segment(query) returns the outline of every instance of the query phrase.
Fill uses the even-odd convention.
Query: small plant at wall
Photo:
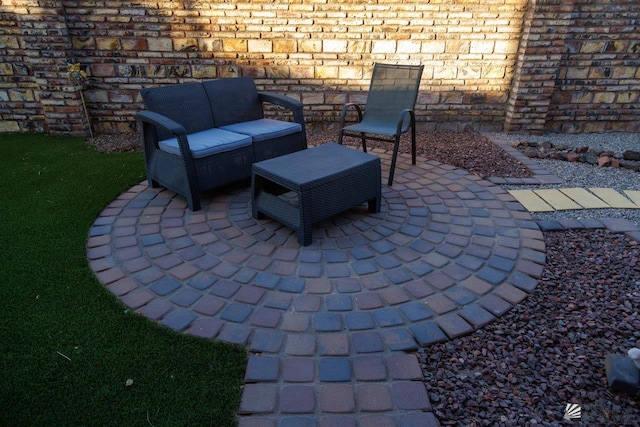
[[[79,91],[81,98],[83,109],[88,125],[91,138],[93,138],[92,128],[88,113],[86,104],[83,93],[83,90],[87,89],[89,82],[88,76],[85,71],[81,69],[79,62],[74,64],[67,64],[67,75],[68,79]]]

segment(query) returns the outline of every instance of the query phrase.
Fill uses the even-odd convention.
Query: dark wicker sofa
[[[286,96],[258,91],[252,77],[237,77],[141,89],[141,93],[146,109],[137,113],[141,126],[147,178],[150,186],[155,187],[161,185],[185,197],[190,209],[195,211],[201,208],[200,193],[232,182],[251,178],[252,163],[305,149],[307,145],[302,103]],[[264,117],[263,103],[269,103],[290,111],[293,121],[276,120]]]

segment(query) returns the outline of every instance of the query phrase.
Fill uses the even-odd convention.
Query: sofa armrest
[[[177,139],[181,154],[188,171],[195,174],[195,167],[186,132],[185,127],[167,117],[152,111],[145,110],[137,112],[137,116],[141,121],[151,125],[160,127],[174,135]],[[155,141],[156,147],[159,148],[157,145],[158,141]]]
[[[186,135],[186,131],[184,127],[178,123],[171,119],[155,112],[145,110],[137,112],[137,117],[141,120],[152,125],[160,127],[176,136],[176,137],[182,134]]]
[[[262,92],[258,94],[261,102],[266,102],[288,109],[293,113],[294,121],[300,124],[304,131],[305,125],[303,111],[303,103],[290,97],[269,92]]]

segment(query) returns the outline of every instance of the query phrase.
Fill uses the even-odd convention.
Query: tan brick
[[[381,40],[379,41],[373,41],[372,48],[372,54],[392,54],[396,53],[397,42],[392,40]]]
[[[601,41],[587,41],[582,44],[582,45],[580,49],[580,53],[599,53],[603,51],[605,46],[605,42]]]
[[[248,45],[248,41],[244,39],[223,39],[223,52],[249,52]]]
[[[145,38],[126,38],[121,40],[122,48],[125,50],[131,50],[138,51],[147,50],[147,42]]]
[[[358,54],[369,53],[371,50],[371,46],[372,42],[367,40],[365,41],[359,40],[357,41],[348,41],[347,50],[349,53]]]
[[[339,79],[353,79],[358,80],[363,78],[363,69],[360,67],[352,67],[347,66],[339,68]]]
[[[485,78],[489,79],[500,78],[504,78],[505,76],[505,71],[506,71],[504,66],[497,65],[493,66],[487,66],[482,68],[482,77]]]
[[[611,73],[611,68],[609,67],[592,67],[589,71],[589,78],[594,79],[596,79],[609,78]]]
[[[594,94],[594,98],[593,101],[594,103],[607,104],[613,103],[615,99],[616,95],[614,92],[599,92]]]
[[[494,49],[495,53],[506,54],[512,54],[518,51],[519,44],[519,40],[508,40],[506,41],[496,41]]]
[[[589,67],[570,67],[568,68],[567,69],[567,73],[566,77],[570,79],[584,79],[588,78],[589,71]]]
[[[13,75],[14,73],[14,71],[11,63],[3,62],[1,62],[0,65],[0,75]]]
[[[20,47],[19,42],[17,37],[13,36],[0,36],[0,48],[18,49]]]
[[[35,100],[35,96],[32,90],[9,90],[8,92],[10,101],[31,102]]]
[[[20,127],[17,121],[6,120],[2,120],[1,122],[0,120],[0,133],[15,133],[20,132]]]
[[[470,43],[470,53],[474,53],[483,54],[492,53],[494,52],[495,42],[493,41],[488,41],[472,40]]]
[[[91,37],[83,36],[71,36],[71,40],[73,48],[78,49],[95,49],[96,45],[95,38]]]
[[[581,92],[576,92],[572,94],[571,100],[573,103],[580,104],[587,104],[592,103],[593,99],[593,93],[589,92],[585,92],[579,91]]]
[[[314,67],[310,66],[291,66],[290,69],[290,77],[300,79],[313,79],[315,76]]]
[[[104,103],[109,102],[109,98],[108,91],[104,90],[87,90],[89,91],[85,91],[85,97],[87,101],[91,102],[95,102]]]
[[[91,75],[97,77],[116,77],[117,73],[115,66],[112,64],[92,64],[90,67]]]
[[[633,78],[638,68],[639,67],[631,67],[615,66],[617,67],[613,67],[612,76],[613,78],[620,79],[629,79]]]
[[[273,40],[273,53],[284,53],[288,54],[297,52],[297,41],[292,39],[288,39],[284,40]]]
[[[216,66],[212,65],[194,65],[192,68],[192,76],[199,79],[216,78],[217,76],[217,70]]]
[[[308,53],[317,53],[322,51],[322,40],[300,40],[298,43],[298,51]]]
[[[115,50],[121,50],[121,44],[119,38],[96,38],[96,48],[99,50],[106,50],[110,51]]]
[[[173,40],[173,50],[180,52],[188,52],[197,50],[198,43],[195,38],[178,38]]]
[[[327,104],[334,105],[343,105],[348,102],[347,101],[346,94],[342,93],[335,93],[331,94],[325,94],[325,101]]]
[[[347,52],[347,41],[343,40],[323,40],[323,52],[343,53]]]
[[[173,47],[173,43],[171,38],[158,37],[160,38],[148,38],[147,41],[148,50],[156,52],[168,52],[172,51]]]
[[[461,67],[459,68],[458,77],[462,79],[468,80],[469,79],[480,79],[481,77],[481,71],[482,71],[481,67],[477,66],[471,66],[469,67]]]
[[[617,102],[620,103],[625,104],[627,103],[636,104],[639,102],[640,98],[640,92],[635,91],[637,92],[619,92],[617,96]]]
[[[422,43],[418,41],[408,40],[402,40],[398,41],[398,45],[397,52],[400,53],[417,53],[421,52]]]
[[[301,101],[305,105],[320,105],[325,103],[324,96],[325,95],[321,92],[305,92],[301,94]]]
[[[315,68],[315,72],[316,78],[321,79],[334,79],[338,78],[339,71],[339,67],[335,66],[319,66]]]
[[[248,42],[248,51],[254,53],[268,53],[273,52],[273,43],[271,40],[261,39],[256,40],[250,39]]]
[[[466,40],[446,40],[446,46],[439,47],[441,44],[445,45],[445,42],[436,41],[423,43],[423,53],[441,53],[445,52],[451,54],[464,54],[470,52],[470,41]]]
[[[198,50],[204,52],[219,52],[223,50],[223,41],[219,39],[205,38],[199,38],[198,41]]]
[[[440,79],[449,80],[457,78],[458,70],[455,66],[451,65],[453,66],[437,67],[434,68],[433,79]]]

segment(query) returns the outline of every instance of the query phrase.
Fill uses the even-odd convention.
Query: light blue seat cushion
[[[299,123],[263,118],[261,119],[222,126],[220,129],[251,136],[255,142],[286,136],[301,131],[302,127]]]
[[[207,130],[187,135],[190,149],[194,158],[202,158],[213,154],[230,151],[239,148],[249,146],[253,143],[250,136],[231,132],[217,128],[213,128]],[[177,155],[181,155],[177,138],[165,139],[159,142],[159,146],[161,150]]]

